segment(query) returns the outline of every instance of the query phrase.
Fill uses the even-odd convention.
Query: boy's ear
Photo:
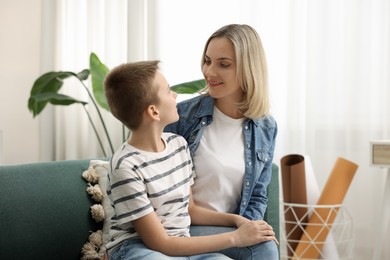
[[[154,105],[149,105],[151,106],[148,106],[147,110],[147,114],[152,118],[156,120],[157,120],[161,119],[159,117],[159,113],[157,109]]]

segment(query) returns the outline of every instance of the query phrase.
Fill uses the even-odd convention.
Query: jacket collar
[[[205,95],[200,98],[200,105],[195,115],[196,117],[201,118],[207,116],[213,116],[214,106],[214,98],[208,95]],[[245,121],[249,123],[251,122],[257,127],[261,124],[264,119],[265,118],[261,118],[259,119],[246,119]]]
[[[195,116],[200,118],[203,117],[207,116],[211,116],[213,115],[214,105],[214,98],[208,95],[203,95],[200,100],[200,104],[196,113]]]

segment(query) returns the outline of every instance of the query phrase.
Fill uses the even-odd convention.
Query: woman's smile
[[[224,82],[218,81],[207,81],[208,86],[211,87],[216,87],[224,84],[222,83]]]

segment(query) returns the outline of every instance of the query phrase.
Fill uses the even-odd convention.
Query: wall
[[[39,160],[39,120],[33,118],[27,107],[27,103],[31,87],[34,81],[39,74],[40,52],[41,0],[0,0],[0,33],[1,37],[0,44],[0,113],[0,164],[14,164],[19,163],[34,162]]]

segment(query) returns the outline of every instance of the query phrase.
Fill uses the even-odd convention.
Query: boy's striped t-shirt
[[[110,238],[107,248],[111,248],[118,244],[122,241],[129,238],[138,236],[131,222],[150,213],[150,212],[155,211],[166,231],[169,236],[189,236],[190,219],[188,211],[190,187],[193,183],[193,179],[194,169],[189,152],[187,143],[184,138],[178,135],[164,132],[162,138],[165,144],[165,150],[157,153],[142,151],[130,145],[126,142],[122,146],[114,155],[111,160],[110,165],[111,169],[108,176],[108,195],[114,208],[115,213],[111,221]]]

